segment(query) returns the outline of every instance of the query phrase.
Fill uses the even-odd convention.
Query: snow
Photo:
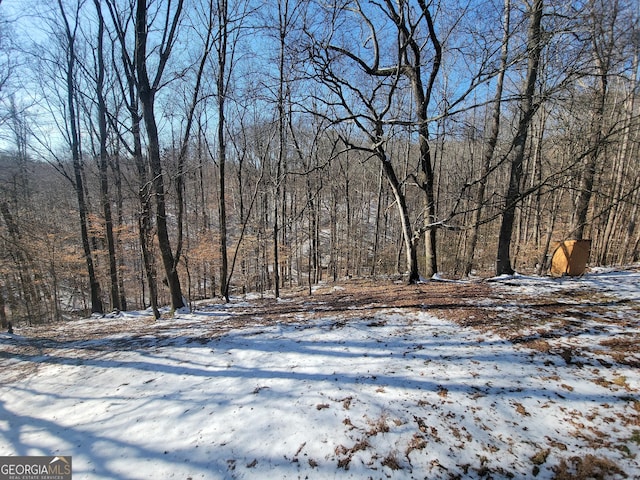
[[[636,365],[610,362],[608,368],[595,354],[583,353],[579,361],[565,361],[555,353],[528,348],[488,329],[460,325],[425,311],[386,307],[356,313],[362,317],[345,320],[334,311],[326,311],[311,298],[308,309],[316,311],[312,319],[292,313],[298,321],[266,325],[257,318],[245,318],[245,326],[225,330],[221,327],[243,314],[252,301],[239,301],[231,305],[210,305],[151,324],[145,312],[124,313],[113,318],[83,320],[81,328],[127,327],[115,333],[85,339],[31,338],[26,327],[16,335],[0,334],[0,451],[4,455],[73,455],[73,479],[116,479],[436,478],[554,478],[560,465],[571,466],[576,457],[605,459],[617,467],[609,471],[610,478],[640,477],[640,393],[640,374]],[[558,345],[593,344],[593,336],[637,334],[640,329],[637,313],[640,296],[640,274],[636,271],[599,271],[574,280],[519,276],[494,280],[492,287],[503,293],[540,296],[571,288],[625,301],[614,314],[624,317],[627,326],[610,325],[611,331],[589,330],[574,338],[557,338]]]

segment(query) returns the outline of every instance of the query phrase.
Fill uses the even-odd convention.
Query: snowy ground
[[[228,305],[201,305],[196,312],[154,322],[143,312],[125,314],[116,318],[90,319],[53,326],[16,329],[16,335],[0,334],[0,455],[72,455],[74,479],[133,479],[436,478],[640,478],[640,449],[640,271],[633,269],[622,272],[597,272],[574,281],[527,277],[503,278],[483,285],[433,283],[413,288],[390,284],[379,290],[329,286],[310,297],[288,297],[281,301],[244,300]],[[443,298],[435,305],[427,295],[439,288]],[[466,297],[466,287],[476,292]]]

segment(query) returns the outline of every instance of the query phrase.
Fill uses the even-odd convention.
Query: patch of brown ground
[[[532,349],[561,356],[569,364],[585,353],[585,346],[568,346],[566,341],[584,334],[602,333],[602,341],[588,347],[605,362],[640,365],[636,350],[640,340],[638,325],[628,325],[631,319],[640,317],[640,306],[594,293],[566,290],[547,297],[528,297],[501,285],[485,282],[464,282],[434,281],[413,285],[388,280],[354,279],[334,284],[327,284],[315,290],[311,296],[305,289],[287,291],[281,299],[263,298],[232,306],[228,316],[221,305],[199,306],[198,312],[211,317],[204,326],[202,316],[182,318],[174,324],[169,318],[157,323],[152,317],[143,316],[72,321],[15,329],[30,340],[11,345],[8,341],[0,344],[0,357],[27,351],[34,355],[45,354],[48,348],[62,348],[70,343],[116,336],[111,346],[143,345],[161,337],[170,337],[172,329],[194,326],[193,341],[205,342],[233,329],[288,323],[303,323],[320,318],[335,318],[337,324],[354,319],[372,319],[372,326],[384,320],[375,313],[390,309],[426,312],[487,333],[497,334],[510,341]],[[607,335],[607,329],[632,326],[623,337]],[[618,315],[620,309],[627,311],[626,315]]]

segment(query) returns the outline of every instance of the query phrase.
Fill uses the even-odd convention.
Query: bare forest
[[[70,315],[151,308],[158,319],[163,305],[174,311],[189,308],[200,298],[230,299],[250,292],[278,298],[284,288],[309,295],[316,284],[357,277],[401,279],[408,284],[439,277],[464,278],[520,273],[545,274],[555,241],[591,239],[590,265],[619,265],[640,261],[640,9],[634,0],[382,0],[378,1],[254,0],[0,0],[0,316],[3,323],[58,321]]]

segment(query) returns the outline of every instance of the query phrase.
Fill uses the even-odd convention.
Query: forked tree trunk
[[[127,108],[131,117],[131,133],[133,142],[132,155],[136,169],[138,182],[138,197],[140,208],[140,212],[138,216],[138,232],[142,253],[143,265],[149,291],[149,301],[156,319],[160,318],[160,313],[158,307],[158,296],[157,277],[154,258],[151,249],[153,235],[151,198],[152,186],[147,173],[148,169],[142,152],[141,125],[142,120],[139,113],[139,102],[137,93],[135,59],[131,56],[126,44],[126,34],[124,26],[120,23],[114,0],[108,0],[107,5],[120,45],[126,82],[126,97],[128,97]],[[144,304],[144,292],[141,299]],[[125,291],[121,287],[121,294]]]

